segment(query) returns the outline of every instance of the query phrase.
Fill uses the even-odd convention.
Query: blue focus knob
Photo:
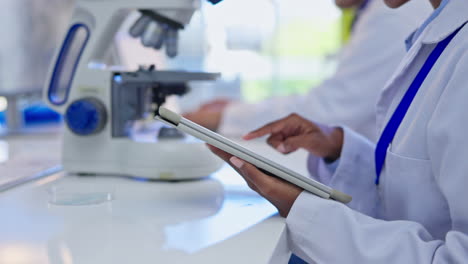
[[[89,97],[77,100],[70,104],[66,111],[65,116],[65,120],[68,127],[75,134],[83,136],[95,134],[100,132],[104,129],[107,119],[106,109],[104,105],[101,101],[96,98]]]

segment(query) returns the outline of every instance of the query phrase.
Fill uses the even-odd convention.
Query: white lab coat
[[[388,151],[379,187],[375,186],[374,145],[347,128],[340,164],[329,181],[330,185],[352,195],[354,200],[348,207],[339,203],[318,198],[310,194],[303,192],[296,201],[287,219],[291,250],[308,262],[327,263],[468,263],[468,161],[468,142],[467,138],[468,118],[467,108],[468,88],[468,25],[466,25],[451,42],[437,62],[416,96]],[[429,25],[416,42],[387,84],[378,102],[377,111],[378,127],[382,130],[429,54],[437,43],[453,32],[468,19],[468,0],[451,0],[442,12]],[[310,157],[309,169],[316,172],[322,162]],[[382,47],[382,52],[386,52],[386,47]]]
[[[433,11],[427,0],[415,0],[399,10],[388,9],[381,0],[372,0],[356,24],[350,41],[343,49],[339,58],[339,63],[336,73],[320,85],[311,89],[308,94],[304,95],[274,98],[255,104],[249,104],[240,102],[229,105],[224,113],[219,129],[220,133],[233,136],[238,136],[257,128],[261,125],[278,119],[294,112],[323,124],[342,124],[351,128],[373,140],[376,138],[375,105],[384,84],[407,52],[403,40]]]

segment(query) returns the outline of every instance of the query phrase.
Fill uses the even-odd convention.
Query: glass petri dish
[[[77,181],[69,183],[65,182],[62,182],[52,186],[48,189],[49,197],[48,201],[50,204],[62,206],[77,206],[96,205],[112,201],[115,197],[115,191],[113,186],[102,184],[81,183]]]

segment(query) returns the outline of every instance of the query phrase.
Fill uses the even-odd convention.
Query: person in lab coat
[[[468,94],[468,0],[430,0],[436,10],[406,41],[408,52],[381,92],[377,106],[377,122],[381,137],[376,145],[347,127],[328,127],[319,125],[298,115],[293,115],[266,125],[246,135],[246,140],[269,134],[268,143],[285,154],[302,147],[311,153],[308,162],[310,173],[323,182],[353,196],[352,202],[346,206],[337,202],[319,198],[277,178],[267,176],[248,163],[212,147],[213,151],[231,164],[245,179],[251,188],[257,191],[272,203],[286,219],[291,250],[306,261],[315,263],[468,263],[468,164],[465,160],[468,156],[468,141],[465,136],[468,119],[466,104]],[[388,6],[397,7],[409,0],[385,0]],[[384,53],[388,47],[382,45],[381,49]]]
[[[243,102],[231,102],[224,100],[216,100],[202,106],[197,110],[186,115],[187,118],[201,125],[225,135],[236,136],[241,135],[255,128],[260,124],[272,121],[293,112],[322,123],[329,124],[344,124],[374,141],[376,141],[375,104],[383,84],[406,53],[403,41],[431,12],[431,8],[427,1],[415,1],[397,11],[388,8],[381,0],[336,0],[336,4],[341,7],[347,7],[361,5],[359,15],[353,26],[351,38],[341,51],[338,60],[338,67],[334,75],[316,87],[311,88],[308,94],[273,98],[254,104],[250,104]]]

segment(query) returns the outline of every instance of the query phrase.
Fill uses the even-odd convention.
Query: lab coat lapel
[[[449,0],[450,2],[442,11],[427,27],[421,35],[415,42],[393,75],[386,84],[377,103],[377,127],[380,133],[384,127],[391,115],[390,107],[393,101],[401,98],[395,98],[396,93],[401,89],[409,89],[400,80],[419,53],[424,45],[431,45],[441,41],[451,34],[461,26],[468,20],[468,1],[464,0]],[[448,13],[452,14],[450,16],[444,15]]]
[[[437,43],[448,37],[451,34],[463,25],[468,19],[468,1],[464,0],[448,0],[450,1],[447,5],[442,11],[430,24],[426,30],[426,34],[422,37],[422,44],[432,44]],[[450,14],[450,16],[444,15],[446,14]]]
[[[386,83],[378,100],[377,105],[376,111],[377,117],[377,126],[379,133],[380,133],[386,123],[388,118],[385,118],[396,93],[401,89],[407,89],[408,87],[401,86],[401,77],[403,77],[409,66],[414,60],[420,51],[422,47],[422,43],[418,40],[416,41],[400,64],[399,66],[390,79]]]

